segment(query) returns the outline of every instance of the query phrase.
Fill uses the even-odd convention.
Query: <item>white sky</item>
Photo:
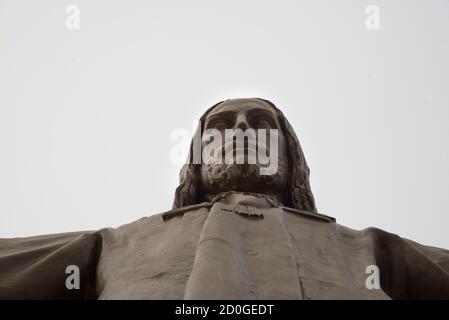
[[[80,1],[0,1],[0,237],[12,237],[119,226],[144,216],[168,210],[171,206],[180,167],[169,162],[170,132],[179,128],[191,130],[193,122],[212,104],[226,98],[259,97],[270,99],[283,110],[298,134],[311,170],[311,182],[319,211],[337,218],[338,223],[357,229],[375,226],[425,244],[449,248],[448,218],[449,161],[449,0],[418,1],[392,0],[296,1]],[[80,30],[67,30],[65,26],[65,7],[71,3],[80,7]],[[380,30],[367,30],[365,9],[369,4],[380,7]]]

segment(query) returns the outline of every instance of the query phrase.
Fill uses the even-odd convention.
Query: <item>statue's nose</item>
[[[249,124],[247,119],[246,116],[242,115],[238,115],[236,119],[236,120],[235,124],[234,129],[240,129],[243,131],[244,131],[249,128]]]

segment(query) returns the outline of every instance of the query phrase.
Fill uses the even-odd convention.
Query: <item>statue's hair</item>
[[[310,171],[306,161],[297,137],[291,125],[281,111],[270,101],[262,99],[257,99],[265,102],[273,108],[276,113],[287,142],[287,150],[289,158],[289,179],[287,189],[285,192],[285,201],[284,206],[313,212],[317,212],[313,194],[310,187],[309,179]],[[195,204],[203,202],[203,195],[200,169],[202,164],[194,164],[190,163],[184,164],[180,172],[180,183],[176,190],[173,206],[173,209]],[[200,125],[197,130],[202,130],[207,116],[212,110],[223,102],[223,101],[214,105],[207,110],[200,119]],[[193,145],[191,143],[189,157],[189,161],[191,158]]]

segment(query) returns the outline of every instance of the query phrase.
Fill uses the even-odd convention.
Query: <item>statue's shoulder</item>
[[[210,203],[205,202],[203,203],[197,204],[174,209],[160,213],[150,214],[128,223],[115,227],[109,227],[100,229],[95,232],[98,235],[104,240],[111,238],[122,237],[128,238],[142,233],[146,234],[157,233],[161,230],[163,230],[167,227],[167,223],[172,217],[181,216],[190,212],[199,210],[203,208],[208,210],[204,213],[208,213],[211,205]]]
[[[336,220],[335,218],[321,213],[308,211],[284,206],[280,206],[280,208],[286,211],[300,215],[306,216],[311,218],[314,219],[323,220],[329,222],[336,222]]]
[[[209,210],[212,204],[211,202],[202,202],[202,203],[191,205],[173,209],[172,210],[161,213],[160,216],[162,217],[163,221],[166,221],[173,217],[182,215],[186,213],[186,212],[193,211],[201,209],[205,209]]]

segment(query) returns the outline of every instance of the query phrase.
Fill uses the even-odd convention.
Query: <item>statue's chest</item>
[[[262,198],[237,194],[220,199],[211,205],[200,207],[175,215],[164,221],[157,215],[112,231],[106,236],[98,270],[98,285],[100,298],[169,299],[261,299],[389,298],[380,290],[374,291],[365,288],[365,269],[363,264],[370,263],[370,253],[365,251],[365,257],[358,260],[351,257],[355,252],[339,239],[334,222],[308,216],[307,214],[274,206]]]

